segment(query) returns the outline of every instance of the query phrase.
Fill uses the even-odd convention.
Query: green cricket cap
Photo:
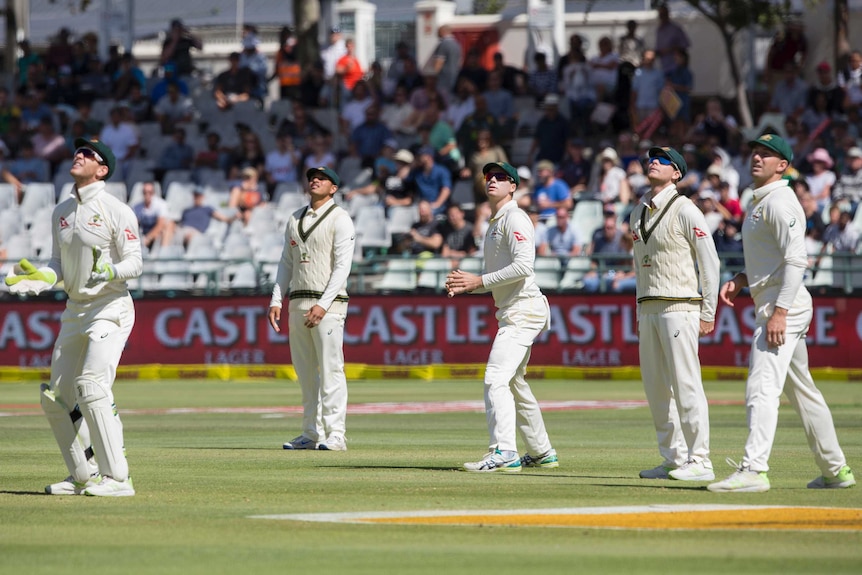
[[[74,142],[75,148],[76,150],[83,147],[91,149],[97,153],[103,159],[104,163],[108,168],[108,172],[104,180],[108,180],[114,172],[116,165],[116,159],[114,154],[106,144],[97,140],[90,140],[83,138],[77,138]]]
[[[516,185],[520,185],[520,178],[518,174],[517,169],[507,162],[494,162],[488,163],[483,167],[483,174],[486,174],[494,168],[499,168],[511,178]]]
[[[757,145],[761,145],[777,153],[788,162],[793,162],[793,152],[791,147],[784,139],[777,135],[773,134],[764,134],[755,140],[748,141],[749,148]]]
[[[330,168],[325,166],[311,168],[306,172],[306,176],[309,181],[311,180],[313,176],[318,175],[327,179],[337,186],[340,186],[340,179],[336,172]]]
[[[648,153],[648,158],[664,157],[670,160],[677,167],[681,174],[681,178],[685,177],[687,170],[687,163],[681,154],[673,148],[669,147],[659,147],[657,146],[649,148]]]

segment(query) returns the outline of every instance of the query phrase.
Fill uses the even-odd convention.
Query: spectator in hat
[[[257,85],[257,79],[251,70],[240,66],[241,55],[237,52],[233,52],[228,56],[229,68],[217,76],[213,84],[213,95],[220,110],[229,110],[235,103],[250,100]]]
[[[264,202],[264,194],[259,181],[259,175],[258,170],[252,167],[244,167],[241,172],[239,184],[232,187],[229,198],[228,204],[228,208],[234,208],[238,210],[238,218],[242,221],[244,225],[247,225],[250,219],[252,210]]]
[[[547,160],[542,160],[536,164],[536,185],[533,193],[534,203],[540,209],[540,219],[544,221],[553,216],[558,208],[570,210],[574,207],[569,188],[565,181],[558,179],[555,174],[555,167],[553,163]]]
[[[563,120],[559,112],[559,98],[555,93],[550,93],[545,98],[542,105],[544,114],[539,120],[536,127],[528,156],[531,160],[536,162],[547,160],[555,164],[561,161],[569,135],[568,123]]]
[[[627,207],[633,198],[625,170],[622,169],[619,156],[614,148],[606,147],[598,157],[599,169],[597,175],[597,198],[605,204],[620,203]]]
[[[177,227],[184,246],[187,246],[191,238],[196,235],[206,232],[212,219],[226,223],[230,223],[239,217],[239,212],[229,216],[217,210],[212,206],[206,204],[204,190],[200,188],[195,188],[194,193],[194,202],[192,206],[183,210],[179,223]]]
[[[532,203],[532,199],[533,177],[530,168],[526,166],[518,166],[517,171],[520,181],[513,197],[519,207],[529,213],[531,208],[535,208],[535,212],[538,216],[538,207]]]
[[[260,102],[264,102],[267,92],[268,66],[266,57],[258,51],[259,39],[256,33],[250,32],[243,35],[242,42],[242,51],[240,55],[239,66],[249,70],[254,74],[255,81],[251,90],[251,96]]]
[[[451,194],[452,181],[450,171],[435,161],[435,152],[433,148],[426,146],[419,150],[417,164],[413,169],[408,177],[407,184],[415,186],[419,199],[428,202],[428,206],[434,216],[445,213]]]
[[[408,149],[400,149],[393,156],[396,166],[395,172],[384,180],[380,182],[383,189],[384,202],[387,208],[394,206],[409,206],[413,204],[414,198],[413,188],[407,182],[414,164],[415,157]]]
[[[542,103],[548,94],[557,93],[557,72],[549,68],[547,61],[547,57],[544,52],[538,51],[534,55],[533,59],[534,63],[534,69],[528,74],[527,83],[528,92],[535,97],[537,105]]]
[[[808,155],[806,159],[810,166],[810,172],[805,175],[806,182],[808,183],[811,193],[821,209],[831,201],[832,186],[836,183],[836,176],[832,169],[834,163],[828,151],[824,148],[816,148],[813,152]]]
[[[178,76],[190,76],[195,69],[191,53],[192,48],[202,50],[202,43],[199,37],[195,35],[178,19],[172,20],[164,41],[159,61],[162,66],[171,65]]]
[[[853,145],[845,154],[846,164],[845,171],[836,183],[832,192],[832,199],[840,206],[844,207],[854,216],[862,199],[862,148]]]
[[[325,80],[332,80],[336,74],[336,67],[339,60],[347,53],[346,42],[339,27],[334,27],[330,29],[329,44],[321,50],[321,59],[323,63],[323,71]]]
[[[825,61],[821,61],[816,68],[816,78],[810,87],[807,100],[808,106],[813,108],[818,95],[822,93],[825,97],[827,112],[831,115],[839,114],[843,112],[843,108],[844,92],[838,84],[833,76],[831,65]]]

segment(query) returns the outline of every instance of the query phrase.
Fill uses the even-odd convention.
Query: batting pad
[[[118,417],[114,416],[113,401],[108,391],[94,381],[80,379],[75,382],[78,393],[78,403],[88,427],[100,473],[122,482],[128,478],[128,466],[123,447],[123,439],[122,426]]]
[[[89,453],[89,435],[87,426],[75,411],[71,411],[56,397],[47,384],[41,384],[40,398],[42,407],[59,447],[70,474],[77,481],[83,482],[99,471]]]

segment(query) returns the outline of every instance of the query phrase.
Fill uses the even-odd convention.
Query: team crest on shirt
[[[796,222],[796,218],[792,218],[788,225],[790,227],[788,228],[793,228],[795,226]]]
[[[693,230],[697,238],[700,239],[707,237],[707,233],[697,227],[694,227]]]
[[[100,214],[93,214],[87,223],[88,226],[95,227],[101,227],[103,219]]]
[[[60,229],[65,229],[69,227],[69,225],[65,217],[60,217],[59,220],[59,225]]]
[[[751,221],[756,222],[762,217],[763,207],[764,206],[760,205],[753,211],[750,217]]]
[[[641,263],[642,267],[651,267],[651,256],[648,254],[642,258],[642,262]]]
[[[635,242],[640,241],[640,237],[638,233],[634,230],[631,231],[632,239]]]
[[[137,235],[131,229],[127,227],[124,231],[126,239],[130,241],[134,241],[138,239]]]
[[[513,234],[515,238],[518,242],[525,241],[528,239],[521,233],[517,231],[514,231]]]

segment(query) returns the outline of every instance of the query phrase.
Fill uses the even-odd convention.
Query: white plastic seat
[[[356,217],[360,210],[368,206],[380,206],[380,199],[377,193],[374,194],[356,194],[348,201],[347,208],[348,213],[353,217]]]
[[[357,237],[357,242],[362,248],[371,247],[389,247],[391,244],[391,239],[388,231],[386,222],[385,211],[382,206],[376,205],[362,207],[358,212],[355,217],[354,223]]]
[[[562,265],[559,259],[555,257],[537,257],[535,261],[534,268],[536,282],[539,287],[544,290],[556,290],[559,288]]]
[[[17,199],[17,191],[13,185],[6,183],[0,183],[0,211],[4,211],[12,209],[17,209],[18,204]],[[0,233],[2,233],[1,229]]]
[[[418,220],[418,206],[394,206],[389,208],[389,215],[387,223],[390,234],[399,234],[408,233],[412,227]]]
[[[473,187],[474,185],[472,179],[459,179],[453,183],[452,193],[450,198],[450,202],[459,206],[465,210],[471,210],[475,208],[475,199]]]
[[[591,270],[591,262],[589,257],[581,256],[569,258],[564,274],[559,284],[559,289],[564,290],[568,290],[579,289],[583,287],[583,278]]]
[[[571,215],[570,225],[576,230],[581,238],[586,242],[590,241],[595,231],[600,228],[603,224],[604,219],[602,202],[597,200],[581,200],[576,203]],[[546,222],[546,227],[551,225]]]
[[[823,255],[820,260],[817,270],[808,270],[805,281],[805,285],[811,287],[823,286],[828,287],[833,287],[833,272],[832,257],[829,255]]]
[[[13,207],[14,208],[0,208],[0,244],[2,240],[10,238],[18,234],[24,229],[17,208]]]
[[[50,182],[26,183],[24,194],[19,207],[20,214],[25,225],[29,227],[32,223],[36,212],[42,208],[48,206],[52,207],[56,205],[55,191],[54,184]]]
[[[111,181],[106,182],[105,192],[113,196],[122,202],[127,203],[128,194],[125,182],[119,181],[115,182]]]
[[[398,258],[388,260],[386,270],[376,288],[380,291],[412,291],[416,289],[417,285],[416,262],[415,258]]]
[[[417,268],[420,270],[417,280],[417,286],[438,291],[442,290],[448,273],[453,269],[453,262],[448,258],[429,258],[420,260],[417,264]]]
[[[246,262],[226,267],[224,273],[228,278],[228,287],[232,289],[253,289],[258,287],[258,271],[255,265],[250,262]]]
[[[169,217],[175,221],[179,221],[184,210],[192,206],[194,202],[194,198],[195,184],[190,182],[182,182],[174,181],[169,184],[166,191],[165,200],[168,205],[168,211]]]
[[[477,257],[466,257],[461,259],[457,266],[460,270],[479,275],[483,274],[483,258]]]

